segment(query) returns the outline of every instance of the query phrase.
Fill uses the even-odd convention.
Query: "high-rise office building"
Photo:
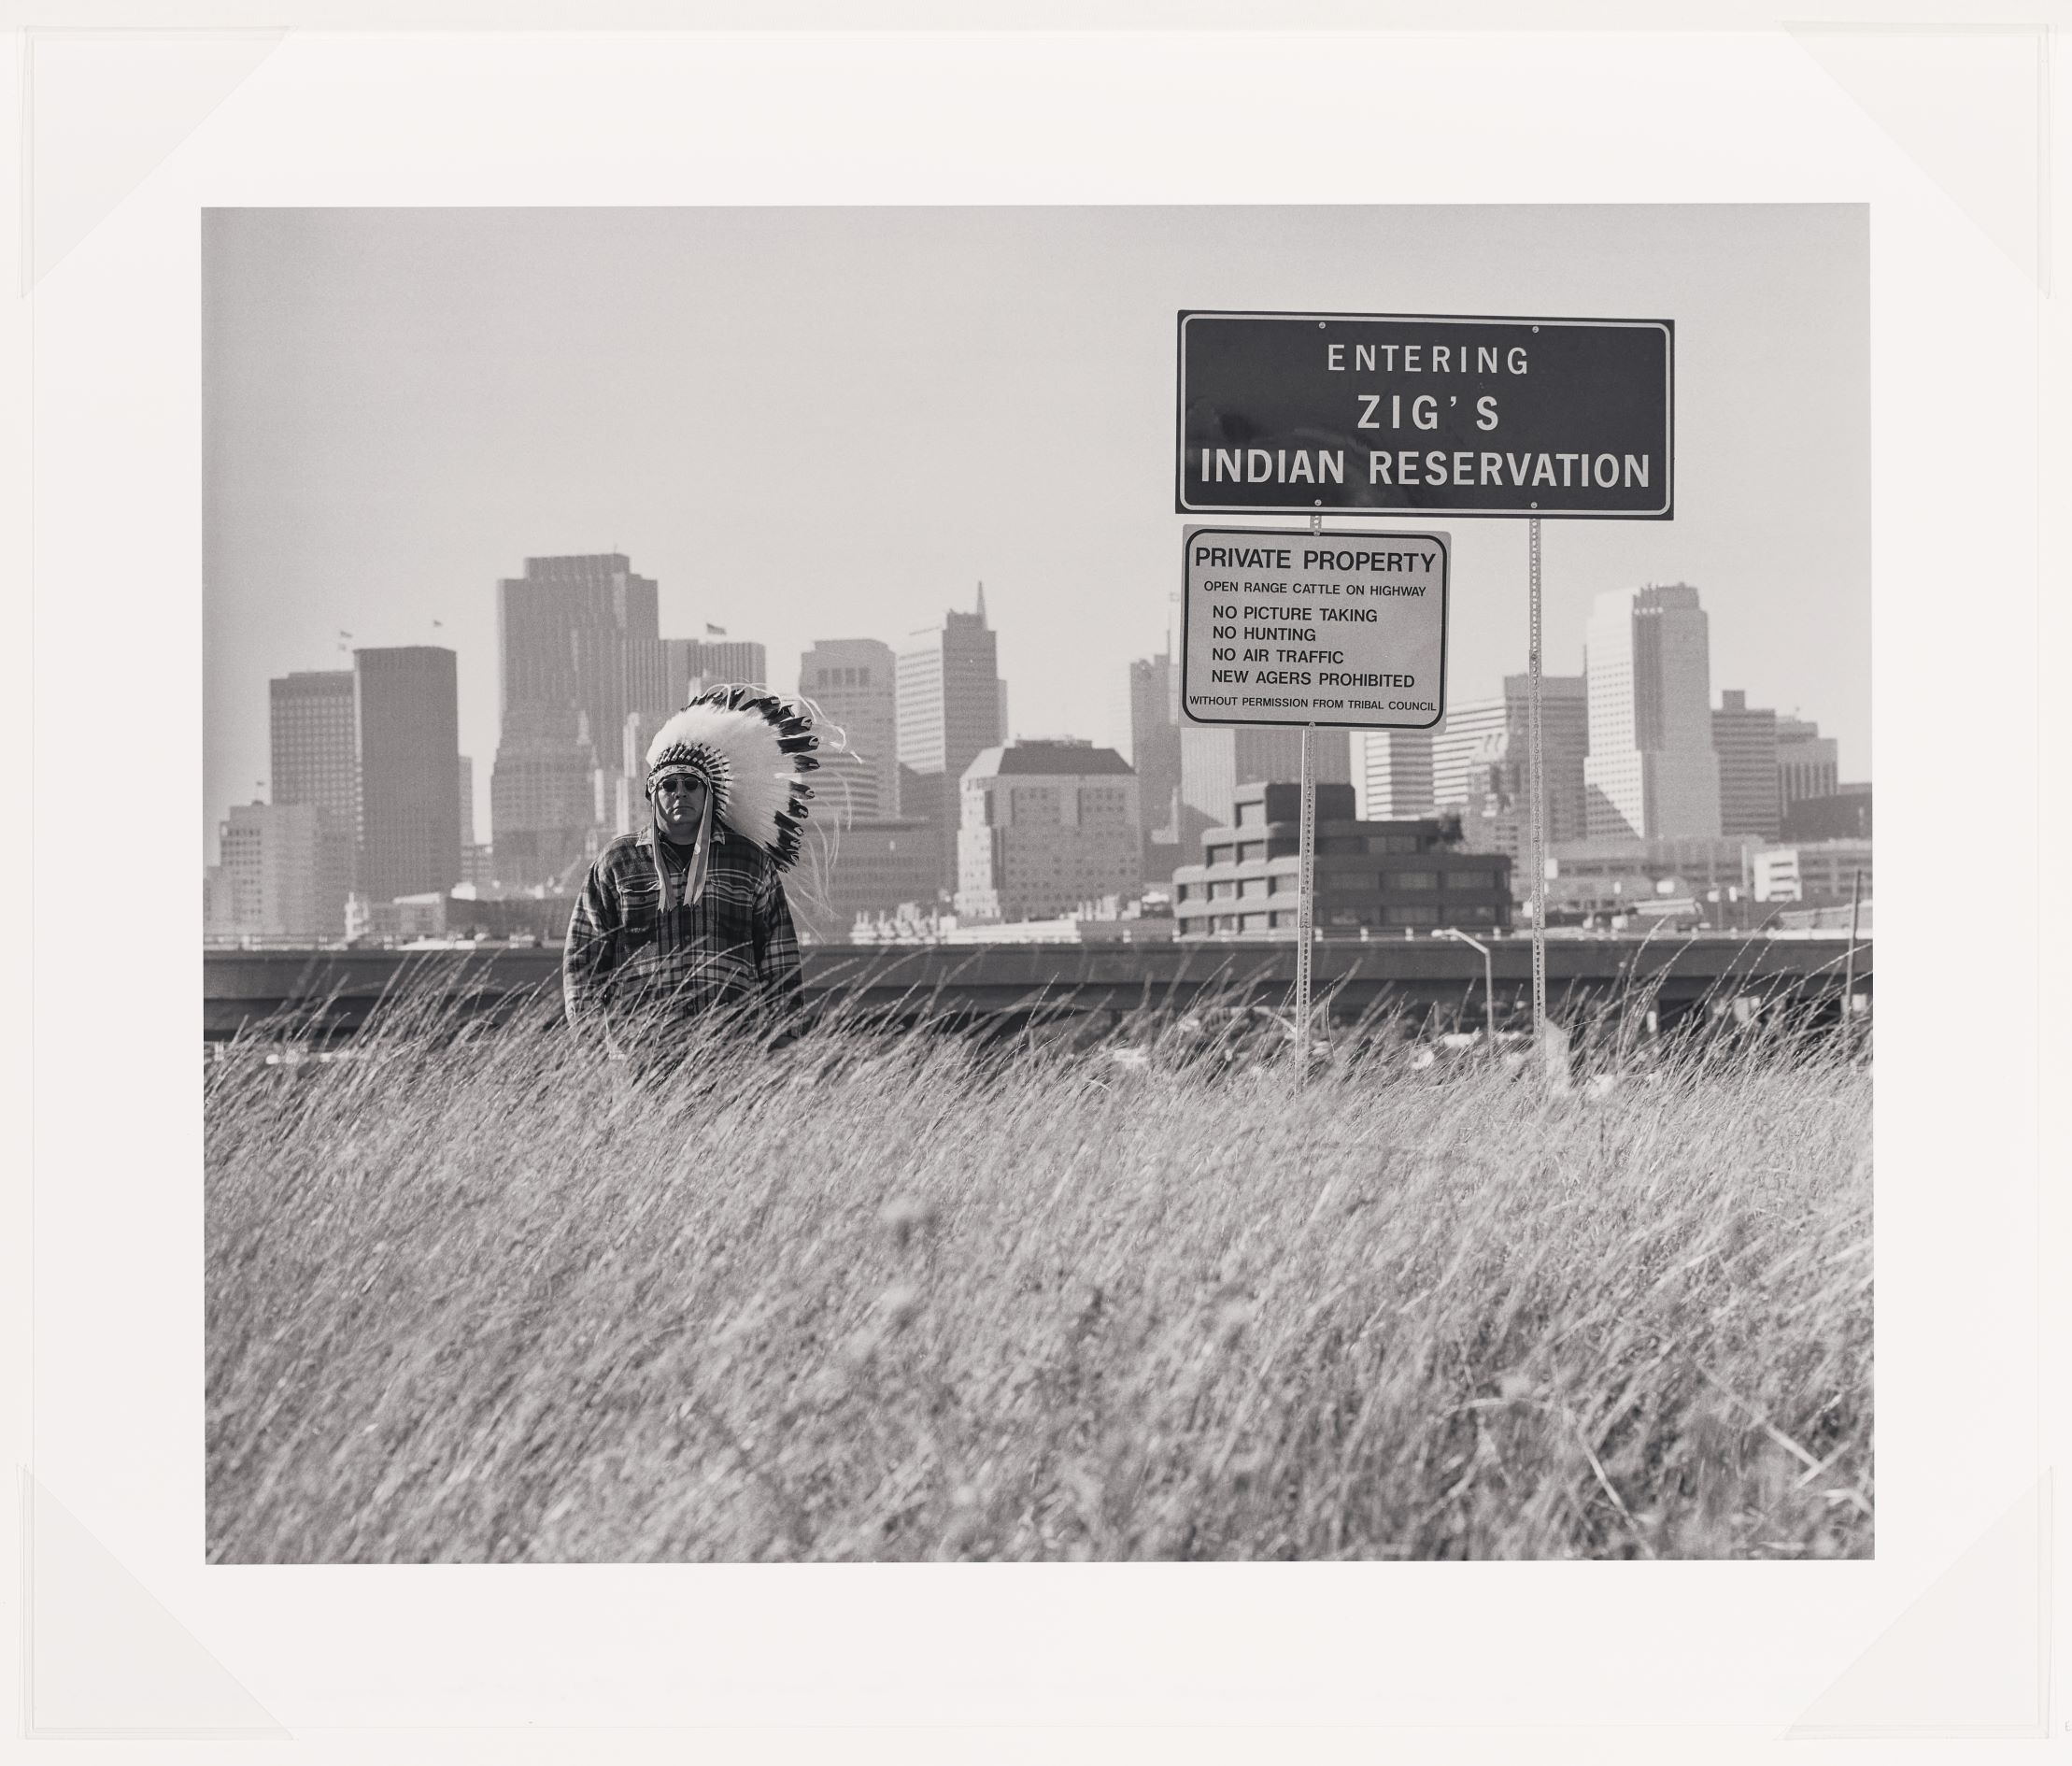
[[[1292,726],[1215,726],[1188,723],[1181,727],[1182,811],[1185,821],[1183,863],[1199,862],[1199,841],[1206,829],[1232,825],[1238,787],[1255,783],[1299,783],[1302,730]],[[1350,733],[1342,729],[1320,729],[1315,733],[1313,753],[1313,775],[1317,783],[1348,784],[1352,782]]]
[[[1529,858],[1531,805],[1530,676],[1521,674],[1504,676],[1502,697],[1463,702],[1451,708],[1432,737],[1433,806],[1461,811],[1463,841],[1472,849],[1503,852],[1522,862]],[[1584,763],[1589,743],[1586,683],[1584,676],[1543,676],[1541,679],[1541,743],[1547,783],[1545,806],[1547,844],[1582,839],[1586,828]]]
[[[640,716],[656,727],[688,700],[688,682],[698,673],[692,663],[695,640],[661,638],[639,638],[627,640],[627,716]]]
[[[238,932],[235,897],[231,881],[220,862],[206,867],[204,876],[204,935],[210,937],[233,936]],[[219,843],[221,837],[224,824],[219,824]]]
[[[682,641],[692,647],[692,673],[701,676],[707,685],[728,684],[768,685],[769,675],[765,647],[759,642],[706,638]]]
[[[930,821],[939,832],[944,887],[955,888],[957,876],[956,834],[960,810],[958,789],[964,771],[982,750],[1005,741],[1005,689],[999,676],[996,635],[987,625],[982,582],[973,613],[946,612],[943,626],[915,633],[897,656],[896,724],[898,760],[911,774],[902,774],[900,804],[905,814]]]
[[[520,706],[572,706],[583,712],[589,740],[611,746],[629,707],[629,646],[658,637],[658,585],[632,572],[624,554],[528,557],[522,577],[499,580],[498,604],[503,719]]]
[[[1585,632],[1589,750],[1585,762],[1587,838],[1717,837],[1721,828],[1719,764],[1712,744],[1708,620],[1696,589],[1681,582],[1598,594]]]
[[[1180,732],[1172,710],[1176,695],[1172,678],[1176,671],[1170,653],[1131,662],[1128,672],[1130,762],[1137,774],[1147,831],[1170,830],[1174,824],[1180,788]]]
[[[362,841],[359,890],[376,904],[401,896],[448,890],[461,880],[456,654],[438,647],[400,647],[355,650],[356,715],[361,781]]]
[[[596,769],[592,746],[582,732],[582,714],[572,706],[521,705],[505,716],[491,779],[491,848],[496,879],[514,886],[556,882],[588,856],[595,814]]]
[[[1778,720],[1773,709],[1748,706],[1743,690],[1723,690],[1721,705],[1712,713],[1713,744],[1719,763],[1722,835],[1776,840],[1780,833],[1782,811],[1779,792]]]
[[[359,762],[353,670],[294,672],[269,682],[270,794],[275,805],[309,805],[316,812],[315,895],[310,934],[327,939],[344,936],[346,905],[354,886],[360,817]]]
[[[1485,764],[1494,753],[1507,751],[1514,711],[1509,693],[1502,697],[1461,701],[1452,705],[1432,734],[1433,803],[1454,808],[1466,803],[1469,772],[1475,765]],[[1546,700],[1543,693],[1542,713],[1544,733]],[[1519,728],[1523,733],[1526,727],[1521,717]]]
[[[684,705],[694,691],[718,684],[767,685],[768,681],[767,649],[760,642],[661,637],[630,637],[626,644],[626,714],[641,714],[657,725]],[[606,754],[616,752],[616,743],[603,743],[600,762],[606,764]]]
[[[817,640],[802,657],[799,692],[819,707],[828,722],[839,729],[844,747],[830,747],[830,733],[822,732],[821,771],[813,777],[815,816],[836,815],[850,822],[896,819],[900,815],[896,659],[890,647],[874,639]]]
[[[1591,747],[1586,676],[1542,676],[1540,684],[1542,760],[1546,774],[1545,812],[1547,843],[1583,838],[1587,833],[1586,760]],[[1504,694],[1513,708],[1509,724],[1508,755],[1520,764],[1520,779],[1530,782],[1529,674],[1506,676]]]
[[[220,862],[211,916],[217,931],[277,939],[343,935],[344,925],[329,932],[319,924],[319,808],[312,804],[254,804],[232,806],[219,830]]]
[[[1143,830],[1143,876],[1146,881],[1170,881],[1174,867],[1186,861],[1181,847],[1182,735],[1176,714],[1176,669],[1171,652],[1132,661],[1118,683],[1121,692],[1114,720],[1128,740],[1126,757],[1136,772]]]
[[[1433,811],[1433,734],[1429,730],[1387,730],[1351,732],[1350,757],[1357,819],[1365,820],[1408,820],[1429,817]]]
[[[626,555],[612,553],[527,558],[522,577],[498,581],[501,707],[500,742],[491,781],[492,837],[500,876],[509,882],[547,882],[590,847],[609,819],[625,723],[629,714],[643,708],[666,713],[683,701],[670,702],[674,658],[658,638],[658,584],[632,571]],[[568,784],[578,764],[585,780],[579,792]]]
[[[1838,788],[1838,748],[1835,738],[1820,736],[1817,722],[1781,716],[1777,720],[1777,794],[1781,819],[1796,802],[1837,794]]]
[[[1432,733],[1434,804],[1440,807],[1457,806],[1467,802],[1470,771],[1496,759],[1511,759],[1530,768],[1530,676],[1525,673],[1504,676],[1502,696],[1456,703]],[[1543,755],[1547,769],[1549,839],[1581,838],[1583,826],[1584,769],[1589,735],[1585,676],[1541,676],[1541,728]]]
[[[1142,830],[1137,778],[1119,753],[1081,740],[1049,739],[988,748],[976,756],[961,778],[958,913],[983,920],[1019,920],[1061,916],[1088,901],[1137,894],[1142,883]]]
[[[477,842],[474,773],[472,757],[459,756],[460,795],[459,808],[461,847],[461,881],[473,886],[486,885],[493,880],[493,868],[488,845]]]

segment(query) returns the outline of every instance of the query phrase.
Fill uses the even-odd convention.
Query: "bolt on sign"
[[[1179,465],[1175,507],[1181,512],[1357,512],[1425,515],[1666,520],[1672,518],[1673,321],[1249,313],[1184,312],[1179,317]]]
[[[1364,728],[1429,729],[1443,716],[1450,536],[1435,533],[1344,533],[1192,527],[1185,532],[1182,705],[1190,720],[1213,724],[1316,724]]]

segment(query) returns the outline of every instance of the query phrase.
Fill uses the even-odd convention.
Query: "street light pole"
[[[1853,873],[1849,939],[1845,960],[1844,985],[1841,1004],[1841,1042],[1845,1056],[1853,1055],[1855,1038],[1853,1020],[1853,979],[1859,934],[1862,873],[1860,868]]]
[[[1485,1046],[1495,1054],[1495,1018],[1492,952],[1487,945],[1455,928],[1442,927],[1436,930],[1435,936],[1451,938],[1470,946],[1481,952],[1483,963],[1485,990]]]

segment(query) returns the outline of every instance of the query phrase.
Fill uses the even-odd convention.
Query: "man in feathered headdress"
[[[703,691],[664,723],[648,748],[646,793],[655,812],[650,829],[614,840],[593,862],[570,920],[563,963],[563,999],[571,1028],[621,1053],[667,1054],[669,1031],[692,1016],[729,1009],[774,1037],[793,1031],[802,995],[799,947],[780,874],[797,858],[816,741],[803,709],[759,689],[719,686]]]

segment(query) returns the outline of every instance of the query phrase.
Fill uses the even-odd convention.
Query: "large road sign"
[[[1179,512],[1310,513],[1320,510],[1497,517],[1668,519],[1672,516],[1673,321],[1255,313],[1184,312],[1179,317]]]
[[[1345,533],[1190,527],[1185,536],[1182,707],[1191,721],[1213,724],[1313,724],[1364,728],[1432,728],[1444,714],[1449,536],[1434,533]]]

